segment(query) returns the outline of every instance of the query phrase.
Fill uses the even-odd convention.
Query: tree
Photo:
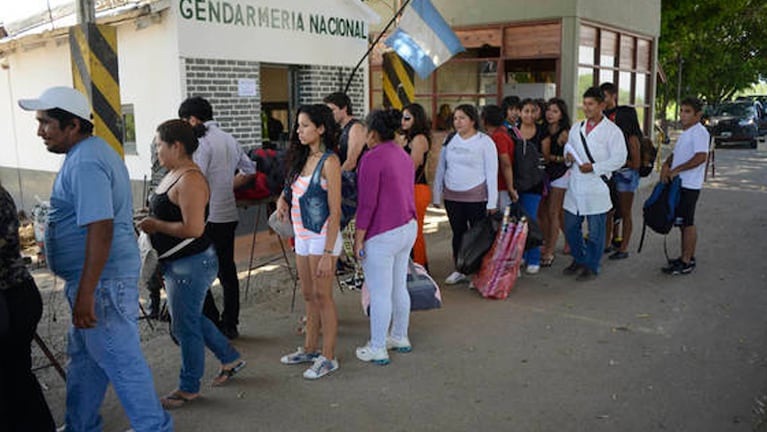
[[[661,35],[658,47],[659,61],[668,79],[666,83],[658,87],[656,105],[658,112],[664,114],[670,102],[677,97],[677,80],[680,64],[682,68],[682,96],[698,96],[710,103],[717,103],[731,98],[735,92],[748,88],[763,76],[767,76],[767,0],[663,0],[661,7]]]

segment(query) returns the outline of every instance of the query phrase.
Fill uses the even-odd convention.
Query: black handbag
[[[481,268],[482,259],[491,247],[495,239],[500,223],[499,217],[501,212],[496,212],[496,214],[486,217],[466,231],[462,237],[461,244],[456,261],[456,270],[461,273],[466,274],[471,274],[476,272]]]

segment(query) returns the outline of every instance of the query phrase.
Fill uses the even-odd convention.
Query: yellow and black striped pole
[[[124,155],[122,137],[122,119],[119,86],[116,31],[115,27],[90,23],[70,27],[69,36],[74,87],[83,92],[91,102],[93,113],[94,134],[102,138],[123,157]]]
[[[414,70],[396,54],[397,53],[392,51],[383,54],[383,107],[401,109],[415,100],[414,77]]]

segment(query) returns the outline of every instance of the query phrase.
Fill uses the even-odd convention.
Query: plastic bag
[[[138,238],[138,245],[140,253],[141,266],[138,283],[138,286],[143,289],[147,288],[149,282],[155,273],[159,262],[158,254],[152,245],[151,240],[148,234],[140,230]]]
[[[528,229],[527,232],[527,236],[524,250],[526,251],[542,245],[544,239],[543,234],[537,221],[532,219],[519,203],[512,203],[510,206],[510,215],[512,219],[519,220],[524,216],[527,220]]]

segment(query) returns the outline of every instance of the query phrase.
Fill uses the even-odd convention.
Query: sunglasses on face
[[[408,121],[412,120],[412,117],[410,116],[402,116],[402,118],[404,121]]]

